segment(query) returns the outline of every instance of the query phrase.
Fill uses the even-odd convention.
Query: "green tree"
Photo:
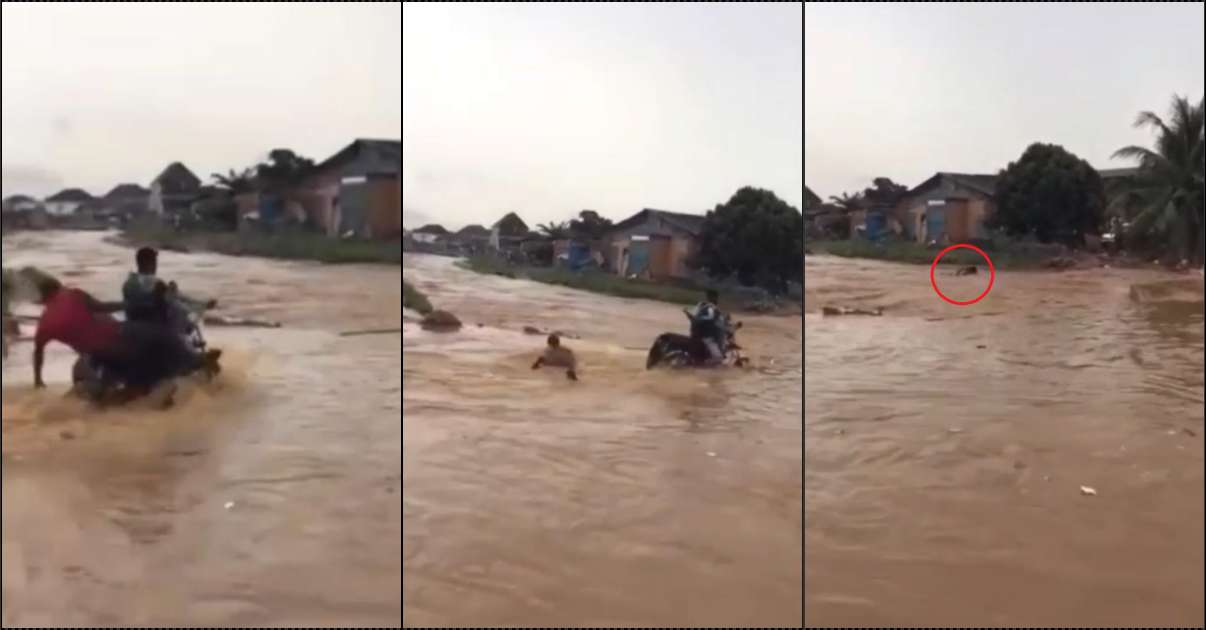
[[[580,213],[578,218],[570,221],[569,226],[569,230],[575,237],[587,240],[596,240],[601,238],[613,227],[613,222],[609,219],[601,217],[598,213],[592,210],[585,210]]]
[[[1123,183],[1118,193],[1111,201],[1111,208],[1131,222],[1127,237],[1156,239],[1180,258],[1189,258],[1201,265],[1206,258],[1206,213],[1203,194],[1205,166],[1203,145],[1206,122],[1202,99],[1193,105],[1184,97],[1174,96],[1170,105],[1168,122],[1150,111],[1140,112],[1134,124],[1137,128],[1152,128],[1156,133],[1154,148],[1127,146],[1115,152],[1113,157],[1131,159],[1138,163],[1138,173]]]
[[[314,160],[300,156],[290,149],[275,149],[269,152],[268,160],[255,167],[255,174],[260,183],[269,190],[276,192],[280,192],[299,183],[304,177],[308,175],[315,165]]]
[[[255,171],[251,168],[246,168],[241,171],[230,169],[227,174],[214,173],[210,175],[216,186],[227,191],[233,195],[248,192],[254,189],[255,185]]]
[[[882,177],[878,177],[873,180],[873,186],[865,189],[861,196],[866,203],[873,205],[895,205],[901,199],[908,194],[909,187],[893,182],[890,178]]]
[[[784,291],[787,281],[803,279],[803,217],[801,211],[778,198],[772,191],[745,186],[736,192],[726,203],[720,204],[707,214],[701,231],[700,248],[693,261],[694,266],[705,269],[715,278],[735,274],[743,284],[752,285],[756,284],[775,291]]]
[[[1069,245],[1083,244],[1085,234],[1094,233],[1102,226],[1106,202],[1102,180],[1097,171],[1085,161],[1057,145],[1036,143],[1026,149],[1022,156],[1001,172],[997,182],[996,209],[988,222],[990,227],[997,228],[1012,236],[1034,236],[1042,242],[1059,242]]]

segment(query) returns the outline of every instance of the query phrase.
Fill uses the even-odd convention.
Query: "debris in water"
[[[235,505],[234,501],[230,501],[225,503],[224,507],[227,511],[228,510],[232,509]]]
[[[68,430],[64,430],[59,433],[61,439],[66,440],[71,440],[76,437],[74,433]]]
[[[977,349],[985,349],[988,347],[985,345],[981,344],[976,346]]]
[[[203,317],[203,323],[208,326],[219,327],[240,327],[263,328],[281,328],[282,324],[279,322],[221,316],[213,315]]]
[[[710,457],[716,457],[717,455],[715,452],[709,451],[708,450],[707,455]]]
[[[1197,435],[1192,429],[1186,428],[1182,428],[1182,432],[1192,437],[1194,437]]]
[[[954,434],[962,433],[964,429],[957,427],[949,427],[947,430],[949,433]]]
[[[403,332],[401,328],[395,329],[376,329],[366,330],[346,331],[338,334],[342,337],[365,336],[372,335],[376,335],[399,334]]]
[[[1097,492],[1094,488],[1086,486],[1080,486],[1080,490],[1082,495],[1089,496],[1096,496]]]

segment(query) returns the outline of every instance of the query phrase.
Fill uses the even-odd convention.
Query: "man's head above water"
[[[153,248],[149,247],[143,247],[138,250],[136,254],[136,262],[138,273],[142,274],[155,275],[157,272],[158,251]]]
[[[549,334],[547,341],[548,346],[552,348],[558,348],[560,345],[560,337],[556,334]]]

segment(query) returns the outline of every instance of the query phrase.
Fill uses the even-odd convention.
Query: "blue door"
[[[945,208],[941,206],[931,206],[926,209],[926,242],[938,240],[945,231]]]
[[[648,270],[649,260],[649,241],[632,241],[630,244],[628,265],[626,271],[627,275],[638,275],[643,273]]]

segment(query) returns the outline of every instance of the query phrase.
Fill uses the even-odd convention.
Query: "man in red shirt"
[[[213,350],[202,355],[192,352],[181,339],[165,326],[141,322],[120,322],[108,314],[122,309],[123,303],[109,304],[100,302],[82,290],[64,287],[54,278],[42,277],[35,280],[44,309],[35,334],[34,369],[35,387],[46,387],[42,378],[45,346],[54,340],[67,345],[80,354],[89,356],[124,383],[136,394],[147,391],[159,382],[201,368],[215,369],[221,351]]]

